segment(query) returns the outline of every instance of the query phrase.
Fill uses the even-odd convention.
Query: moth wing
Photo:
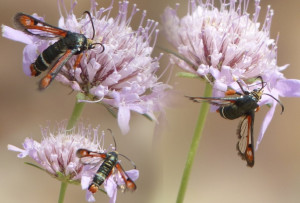
[[[17,13],[14,17],[14,21],[16,28],[28,34],[37,36],[38,37],[44,39],[49,39],[61,37],[65,37],[66,36],[68,31],[62,29],[51,25],[29,15],[22,13]]]
[[[250,167],[253,167],[254,165],[254,147],[253,136],[254,116],[255,115],[254,111],[250,113],[243,118],[240,123],[237,130],[237,134],[239,139],[237,144],[237,148],[238,152],[242,159],[247,161],[247,165]]]
[[[231,97],[233,98],[229,97],[194,97],[186,96],[186,97],[195,102],[199,103],[203,102],[207,102],[214,105],[219,106],[224,106],[228,105],[232,103],[235,103],[236,99],[237,98]]]

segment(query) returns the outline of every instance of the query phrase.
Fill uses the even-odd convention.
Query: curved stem
[[[194,158],[198,148],[202,134],[202,133],[206,119],[209,109],[209,103],[205,102],[203,102],[201,107],[196,126],[190,147],[185,167],[181,181],[181,183],[178,194],[176,203],[181,203],[183,202],[186,191],[189,178],[191,170],[194,160]],[[205,91],[203,96],[206,97],[210,97],[212,93],[212,86],[208,83],[206,83]]]
[[[62,180],[61,185],[59,197],[58,203],[63,203],[67,187],[68,183],[63,181]]]
[[[82,111],[85,104],[84,102],[78,102],[78,100],[83,100],[85,99],[85,95],[81,93],[78,93],[76,96],[76,102],[74,107],[73,110],[72,114],[68,122],[67,129],[68,130],[72,129],[76,123],[81,114]]]

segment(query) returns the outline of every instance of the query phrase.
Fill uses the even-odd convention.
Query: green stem
[[[63,181],[62,180],[61,185],[59,197],[58,203],[63,203],[64,201],[64,199],[68,183]]]
[[[83,100],[85,99],[85,95],[81,93],[78,93],[76,96],[76,102],[74,107],[73,110],[72,114],[68,122],[67,129],[68,130],[72,129],[76,123],[81,114],[82,111],[85,103],[83,102],[78,102],[78,100]]]
[[[209,109],[209,103],[203,101],[198,118],[196,127],[194,133],[194,134],[188,155],[185,167],[181,181],[181,183],[178,194],[176,203],[181,203],[183,202],[186,191],[189,178],[195,155],[197,151],[201,137],[204,126]],[[212,93],[212,88],[210,84],[206,83],[205,91],[204,93],[204,97],[210,97]]]
[[[82,111],[85,103],[83,102],[78,102],[78,100],[82,100],[85,99],[85,95],[81,93],[78,93],[76,96],[76,102],[74,107],[73,110],[72,114],[68,122],[67,126],[67,130],[69,130],[73,128],[81,114]],[[68,184],[67,182],[63,181],[61,181],[61,184],[59,198],[58,203],[63,203],[66,191]]]

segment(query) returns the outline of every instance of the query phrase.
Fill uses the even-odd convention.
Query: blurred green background
[[[185,202],[190,203],[202,202],[209,203],[227,202],[231,203],[240,202],[270,202],[275,203],[300,201],[300,150],[299,123],[300,119],[299,98],[281,98],[286,110],[281,116],[278,108],[256,155],[256,162],[254,168],[246,168],[246,162],[240,159],[235,148],[237,140],[236,131],[238,120],[230,121],[223,119],[216,113],[210,113],[208,117],[204,132],[192,171]],[[12,144],[20,147],[26,137],[31,137],[37,140],[41,140],[40,126],[46,126],[49,120],[54,127],[56,122],[69,118],[72,111],[75,99],[75,94],[69,94],[70,90],[55,82],[44,92],[37,91],[37,82],[40,78],[29,78],[22,72],[22,53],[24,44],[8,40],[0,37],[0,59],[1,63],[0,74],[0,158],[1,162],[0,173],[0,201],[7,203],[21,202],[26,203],[38,202],[49,203],[57,202],[58,198],[60,183],[46,174],[23,163],[32,159],[18,159],[15,153],[7,150],[7,145]],[[89,123],[96,127],[99,123],[102,129],[111,128],[116,136],[119,152],[131,158],[136,164],[140,172],[140,177],[136,182],[138,189],[133,193],[118,194],[118,202],[124,202],[167,203],[175,201],[185,162],[200,106],[184,99],[183,95],[201,96],[203,92],[203,84],[197,80],[181,78],[175,78],[173,74],[170,84],[174,85],[176,92],[173,105],[166,110],[166,122],[160,134],[153,138],[155,124],[133,112],[130,123],[131,129],[129,134],[122,136],[116,121],[101,105],[93,104],[86,105],[82,116],[84,123]],[[270,3],[275,12],[271,29],[271,37],[276,38],[278,32],[280,33],[278,53],[278,65],[290,64],[288,69],[283,72],[287,78],[300,78],[300,29],[299,25],[300,15],[300,0],[261,0],[262,12],[260,16],[261,22],[264,18],[267,5]],[[29,14],[36,13],[46,17],[46,21],[51,24],[56,25],[59,18],[56,0],[37,0],[15,1],[1,0],[0,13],[1,24],[13,26],[12,18],[14,14],[21,11]],[[182,3],[178,11],[181,16],[185,15],[187,10],[187,1],[172,0],[160,1],[133,0],[130,5],[130,11],[132,3],[136,3],[141,10],[147,10],[147,17],[159,21],[164,8],[169,5],[175,7],[176,2]],[[69,185],[66,195],[65,203],[85,202],[85,192],[78,186]],[[264,107],[256,114],[255,125],[255,132],[256,138],[268,107]],[[81,0],[75,8],[75,15],[80,16],[82,12],[89,9],[90,2]],[[108,198],[99,192],[96,196],[97,202],[109,202]],[[165,47],[169,46],[163,36],[159,35],[158,45]],[[161,69],[165,68],[168,62],[168,57],[166,53],[161,62]],[[139,25],[141,11],[134,17],[133,26]],[[107,7],[111,0],[100,0],[98,5]],[[253,11],[253,1],[250,0],[249,10]],[[161,52],[156,49],[152,55],[156,56]],[[65,0],[66,6],[70,9],[70,1]],[[111,138],[107,137],[107,144],[112,143]],[[130,164],[125,164],[126,168],[130,169]],[[117,0],[113,6],[117,7]],[[177,67],[174,72],[179,71]]]

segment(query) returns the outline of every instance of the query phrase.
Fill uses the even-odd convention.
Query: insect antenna
[[[126,156],[122,154],[118,154],[128,160],[130,163],[131,161],[132,166],[133,164],[134,169],[136,169],[136,164],[130,159]]]
[[[90,13],[89,11],[84,11],[84,14],[87,14],[89,16],[91,23],[93,31],[93,34],[91,39],[93,40],[95,36],[95,29],[91,14]],[[101,43],[94,43],[92,44],[93,46],[99,44],[102,48],[102,49],[101,53],[103,53],[105,49],[104,45]]]
[[[118,154],[128,160],[130,163],[131,161],[132,166],[133,164],[134,169],[136,169],[136,164],[130,159],[126,156],[122,154]],[[116,152],[117,147],[116,142],[116,141],[111,129],[107,129],[110,133],[114,141],[115,148],[114,146]]]
[[[261,92],[266,85],[267,83],[263,81],[262,77],[261,76],[257,76],[255,79],[255,80],[260,79],[261,83],[261,87],[258,91],[257,89],[257,92]],[[236,81],[238,84],[240,88],[244,94],[249,94],[249,92],[243,89],[242,84],[238,81]],[[251,86],[256,85],[258,84],[252,84],[254,85],[250,85],[247,87]]]
[[[256,79],[260,79],[261,81],[261,89],[260,87],[259,92],[261,92],[264,87],[265,87],[267,83],[263,81],[262,77],[261,76],[257,76]]]
[[[117,148],[116,141],[111,129],[107,129],[110,133],[114,141],[114,146],[115,144],[114,150],[116,151]]]
[[[244,90],[240,82],[241,81],[236,80],[238,81],[236,81],[240,88],[242,92],[246,95],[250,94],[249,93],[249,92]]]
[[[272,95],[271,95],[267,93],[263,93],[263,95],[265,95],[269,96],[275,100],[281,107],[282,108],[281,115],[284,111],[284,105],[277,99]],[[259,76],[255,79],[260,79],[261,81],[262,86],[259,91],[260,93],[264,87],[265,87],[267,83],[264,82],[261,76]]]
[[[93,31],[93,35],[91,39],[93,40],[95,35],[95,30],[93,22],[92,17],[89,11],[84,11],[84,14],[87,14],[89,16],[91,23]]]
[[[98,44],[102,47],[102,51],[99,53],[103,53],[105,50],[105,48],[103,44],[101,43],[94,43],[92,44],[93,46]]]
[[[281,115],[284,111],[284,105],[277,99],[272,95],[271,95],[267,93],[263,93],[263,95],[267,95],[274,99],[281,107],[282,108]]]

